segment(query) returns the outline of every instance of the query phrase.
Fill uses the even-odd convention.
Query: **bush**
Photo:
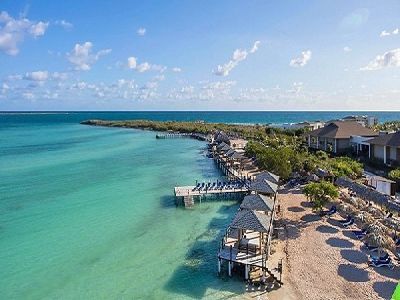
[[[323,181],[319,183],[311,183],[307,184],[304,188],[304,193],[307,197],[313,204],[313,210],[320,211],[324,207],[329,200],[333,200],[339,196],[338,188],[329,182]]]

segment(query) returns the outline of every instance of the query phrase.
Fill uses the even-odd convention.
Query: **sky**
[[[0,111],[103,110],[363,110],[400,110],[400,1],[351,1],[347,0],[303,1],[227,1],[223,0],[181,1],[97,1],[93,0],[67,1],[32,1],[0,0]]]

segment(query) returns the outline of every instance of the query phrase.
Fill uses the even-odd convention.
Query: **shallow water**
[[[0,299],[178,299],[207,297],[214,300],[243,292],[243,284],[237,279],[227,280],[216,276],[216,253],[223,231],[238,207],[234,200],[202,202],[190,210],[175,206],[172,186],[194,184],[194,180],[209,180],[222,177],[213,162],[204,156],[205,143],[187,139],[156,140],[154,132],[126,129],[99,128],[70,123],[16,121],[16,123],[2,124],[0,133]]]

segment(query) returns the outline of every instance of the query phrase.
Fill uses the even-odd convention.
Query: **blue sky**
[[[400,110],[400,1],[160,1],[14,1],[0,1],[0,110]]]

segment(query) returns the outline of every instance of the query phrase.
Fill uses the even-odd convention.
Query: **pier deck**
[[[175,196],[179,197],[190,196],[196,196],[212,194],[231,193],[247,192],[249,190],[245,187],[240,188],[222,189],[211,189],[205,190],[207,189],[201,190],[192,190],[196,187],[194,186],[183,186],[179,187],[174,187]]]
[[[218,254],[218,258],[237,263],[247,265],[254,266],[262,268],[264,268],[263,263],[266,264],[266,261],[262,254],[255,255],[253,254],[247,254],[244,252],[240,251],[239,252],[237,248],[232,248],[232,257],[231,255],[230,248],[228,247],[223,247]]]

